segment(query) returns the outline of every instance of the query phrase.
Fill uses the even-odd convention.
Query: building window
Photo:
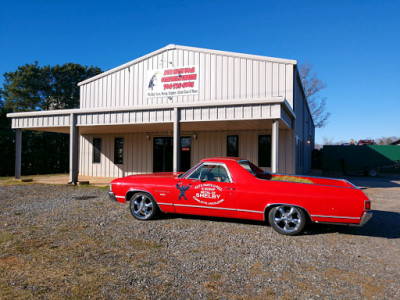
[[[258,138],[258,163],[259,167],[271,167],[271,135],[259,135]]]
[[[101,157],[101,138],[93,138],[93,163],[100,163]]]
[[[115,138],[114,143],[114,164],[123,164],[123,138]]]
[[[239,155],[239,151],[238,146],[239,148],[238,140],[238,136],[236,135],[229,135],[231,136],[227,136],[227,156],[230,157],[238,157]]]

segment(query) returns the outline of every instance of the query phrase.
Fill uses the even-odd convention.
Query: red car
[[[111,182],[109,195],[113,200],[123,203],[130,200],[130,210],[134,217],[140,220],[148,220],[153,219],[157,212],[200,215],[244,219],[269,221],[270,225],[279,233],[287,235],[295,235],[302,231],[307,221],[319,223],[332,223],[362,226],[372,217],[371,202],[363,192],[348,181],[315,177],[297,176],[287,176],[267,173],[245,159],[237,158],[209,158],[203,160],[185,173],[158,173],[146,175],[134,175],[116,179]]]

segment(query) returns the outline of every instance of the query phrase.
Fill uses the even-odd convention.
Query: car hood
[[[156,179],[167,178],[172,179],[177,177],[179,175],[184,173],[182,172],[159,172],[161,173],[144,174],[132,175],[120,178],[118,178],[112,181],[112,183],[119,182],[128,182],[133,180],[144,179],[149,180],[153,178]]]

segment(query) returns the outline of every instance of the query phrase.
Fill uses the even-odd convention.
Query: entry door
[[[180,163],[180,167],[179,171],[184,172],[188,171],[191,167],[191,138],[189,137],[182,137],[181,140],[181,153],[180,151],[181,156]]]
[[[173,141],[172,137],[154,137],[153,158],[153,172],[172,172],[173,168]]]

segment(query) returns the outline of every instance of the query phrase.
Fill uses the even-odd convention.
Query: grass
[[[287,175],[283,176],[273,176],[271,179],[271,180],[276,181],[282,181],[291,182],[302,183],[313,184],[313,182],[312,181],[308,179],[295,176],[290,176]]]

